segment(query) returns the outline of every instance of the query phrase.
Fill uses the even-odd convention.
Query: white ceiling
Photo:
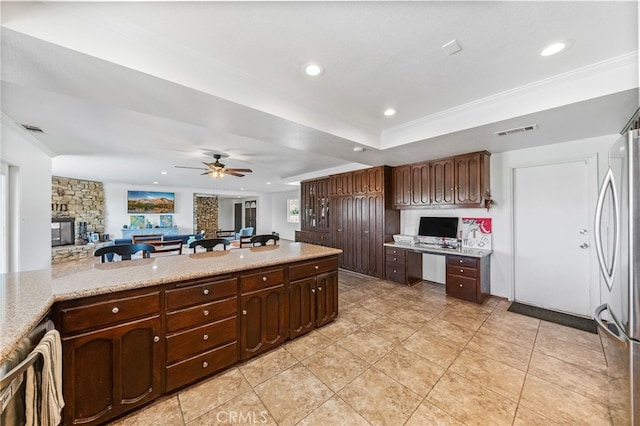
[[[638,105],[638,2],[625,2],[479,2],[81,2],[2,2],[2,113],[17,123],[40,126],[45,134],[30,133],[53,155],[53,174],[106,182],[183,187],[229,194],[288,190],[288,182],[371,165],[396,165],[484,149],[499,152],[619,132]],[[242,178],[228,176],[216,180],[174,165],[199,167],[209,150],[230,154],[222,163],[235,168],[251,168],[254,172]],[[562,40],[569,48],[553,57],[540,57],[539,52],[549,43]],[[302,74],[302,66],[312,60],[326,67],[323,75],[314,79]],[[497,131],[537,123],[537,131],[503,137],[493,135]],[[455,38],[463,50],[449,57],[440,47]],[[397,116],[383,117],[385,107],[397,108]],[[354,146],[365,147],[364,153],[354,153]]]

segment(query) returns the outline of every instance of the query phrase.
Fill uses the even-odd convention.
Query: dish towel
[[[59,332],[54,329],[47,332],[33,351],[42,355],[43,359],[41,372],[37,372],[33,364],[26,371],[25,397],[26,407],[26,426],[58,426],[61,422],[61,411],[64,406],[64,401],[62,391],[62,347]]]

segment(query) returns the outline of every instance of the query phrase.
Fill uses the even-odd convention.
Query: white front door
[[[515,301],[553,310],[584,316],[591,316],[590,301],[590,275],[588,242],[592,231],[591,214],[589,207],[589,168],[586,161],[575,161],[563,163],[516,168],[513,173],[514,203],[514,261]]]

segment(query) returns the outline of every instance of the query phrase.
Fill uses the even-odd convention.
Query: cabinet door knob
[[[154,336],[153,341],[156,343],[160,341],[160,340],[159,336]]]
[[[397,258],[392,259],[395,261],[397,261]]]
[[[202,364],[203,368],[207,368],[208,366],[208,362],[204,361]]]
[[[203,292],[204,295],[208,295],[210,291],[208,290],[210,289],[204,289]]]
[[[208,310],[204,310],[203,313],[204,316],[208,316],[209,315],[209,311]]]
[[[244,310],[242,311],[243,315],[247,315],[248,311],[247,313],[247,310]]]
[[[462,269],[460,269],[460,272],[462,273],[465,271]]]
[[[208,340],[209,336],[206,334],[203,335],[203,340]]]
[[[317,291],[315,289],[311,289],[311,292],[314,293]]]
[[[395,273],[397,273],[397,270],[392,271]]]
[[[459,284],[459,287],[462,288],[463,286],[463,284]]]
[[[319,266],[317,265],[315,265],[315,270],[318,270],[319,268]]]
[[[267,277],[265,276],[263,276],[262,279],[263,282],[266,282],[267,281]]]
[[[118,307],[114,307],[113,309],[112,307],[112,313],[117,314],[119,312],[119,308]]]
[[[463,260],[459,260],[459,263],[463,263]]]

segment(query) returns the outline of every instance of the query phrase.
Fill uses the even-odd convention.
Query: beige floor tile
[[[488,317],[487,313],[478,312],[468,308],[457,309],[455,308],[449,308],[442,311],[436,318],[459,326],[469,330],[475,331],[481,326]]]
[[[409,324],[398,321],[388,316],[382,316],[363,327],[365,329],[387,340],[396,344],[400,343],[416,331],[422,325],[418,324],[407,325]]]
[[[374,363],[387,353],[392,350],[395,345],[391,342],[383,338],[364,329],[358,329],[358,330],[338,341],[338,345],[346,349],[352,353],[370,364]]]
[[[419,330],[403,342],[401,346],[422,357],[447,369],[457,356],[463,345],[453,343],[430,335]]]
[[[401,347],[397,347],[375,364],[375,367],[390,377],[394,379],[421,397],[425,397],[444,373],[446,368],[425,359],[408,350]]]
[[[465,345],[471,338],[475,331],[452,323],[435,318],[427,323],[420,331],[435,338],[443,339],[458,345],[461,346]]]
[[[480,331],[474,335],[465,348],[473,351],[510,366],[526,372],[528,367],[533,348],[526,345],[520,345],[502,340],[480,329]]]
[[[410,416],[421,402],[421,398],[400,384],[376,369],[369,369],[337,394],[372,425],[382,425],[403,424]]]
[[[560,423],[555,422],[539,414],[520,405],[517,410],[516,416],[513,426],[560,426]]]
[[[241,424],[274,426],[278,425],[255,393],[251,391],[238,396],[195,419],[187,424],[187,426],[205,426],[224,424]]]
[[[496,306],[496,310],[500,310],[505,311],[509,308],[512,302],[507,300],[499,300]]]
[[[350,291],[342,293],[339,293],[339,303],[346,306],[347,305],[358,304],[365,300],[369,299],[371,297],[369,293],[363,289],[356,288]]]
[[[337,321],[326,325],[322,327],[317,329],[317,331],[327,338],[333,342],[342,338],[347,335],[356,331],[359,327],[358,325],[352,322],[345,319],[346,320]]]
[[[332,345],[304,360],[302,362],[311,372],[336,393],[363,372],[370,367],[369,363],[356,356],[342,347],[336,345]]]
[[[308,357],[332,344],[332,341],[317,331],[312,331],[312,332],[288,342],[284,345],[284,349],[300,361]]]
[[[297,423],[335,394],[305,367],[297,364],[291,368],[275,376],[254,388],[256,392],[266,407],[279,425],[292,425]]]
[[[374,312],[367,309],[363,306],[359,304],[354,304],[348,308],[340,311],[339,316],[340,317],[361,327],[366,325],[378,319],[381,315],[380,313]]]
[[[598,351],[602,351],[602,344],[598,334],[588,332],[546,321],[541,321],[538,337],[548,337],[583,346],[588,349]]]
[[[185,422],[188,422],[194,419],[237,396],[247,392],[251,392],[251,387],[244,377],[237,368],[232,368],[212,378],[186,389],[178,393],[178,397]]]
[[[447,372],[426,398],[428,402],[438,407],[467,425],[511,425],[514,419],[517,403],[476,384],[456,374]]]
[[[553,383],[593,399],[601,401],[606,401],[608,397],[608,378],[606,374],[599,373],[593,370],[572,364],[544,354],[536,351],[534,351],[527,374]]]
[[[540,352],[545,354],[562,360],[580,367],[588,368],[601,373],[606,374],[607,370],[606,361],[602,350],[595,350],[589,349],[582,345],[571,343],[551,337],[540,336],[536,340],[534,348],[534,352]]]
[[[315,410],[300,422],[297,426],[367,426],[371,424],[366,420],[340,398],[338,396],[334,396]]]
[[[472,351],[464,349],[451,366],[448,371],[456,373],[476,384],[487,388],[513,401],[517,402],[520,396],[525,377],[525,372],[514,368]]]
[[[239,370],[245,377],[249,383],[253,386],[263,382],[281,372],[289,368],[299,361],[284,348],[280,347],[240,365]]]
[[[416,410],[404,426],[464,426],[464,424],[458,421],[447,413],[435,406],[427,402],[423,402]]]
[[[399,307],[398,303],[394,302],[390,302],[379,298],[370,298],[360,303],[363,307],[374,312],[381,314],[386,314],[398,308]]]
[[[530,409],[538,414],[549,418],[554,421],[564,424],[597,425],[601,426],[611,424],[607,407],[577,393],[531,375],[527,375],[521,397],[520,406]]]
[[[537,334],[537,327],[533,328],[528,326],[520,328],[517,323],[509,323],[508,320],[502,319],[496,319],[495,313],[499,311],[495,310],[478,330],[478,333],[483,333],[493,338],[499,339],[507,342],[526,347],[530,349],[533,348]]]
[[[506,326],[511,326],[515,329],[524,329],[530,331],[537,331],[541,322],[539,319],[507,311],[499,310],[494,310],[488,318],[493,321],[503,322]]]
[[[440,311],[440,309],[433,308],[429,309],[425,309],[420,307],[408,307],[404,306],[396,309],[387,314],[388,316],[406,324],[413,325],[422,325],[435,317]]]
[[[114,426],[156,425],[161,424],[169,426],[180,426],[185,425],[177,396],[173,395],[171,397],[159,400],[151,405],[140,410],[131,415],[113,423]]]

